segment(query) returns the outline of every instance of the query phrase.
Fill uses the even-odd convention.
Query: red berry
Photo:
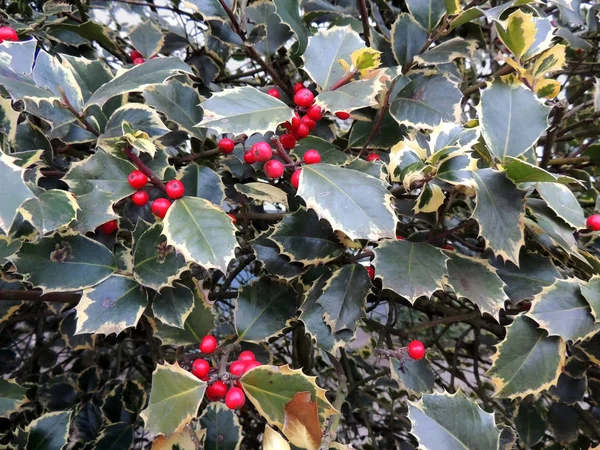
[[[163,218],[166,216],[167,212],[171,205],[171,203],[168,199],[164,198],[159,198],[155,200],[154,199],[152,206],[152,213],[161,218]]]
[[[301,123],[301,117],[295,112],[293,117],[291,123],[292,128],[295,129],[299,127]]]
[[[418,340],[414,340],[409,343],[408,348],[408,354],[411,358],[415,360],[419,360],[423,358],[424,357],[426,352],[424,344],[420,341]]]
[[[304,84],[302,82],[298,82],[294,84],[293,89],[294,93],[296,93],[301,90],[305,88]]]
[[[225,403],[228,408],[232,410],[237,409],[241,407],[245,404],[245,395],[243,390],[238,387],[232,387],[227,393],[225,399]]]
[[[397,235],[396,238],[398,240],[405,240],[405,238],[399,235]]]
[[[246,361],[244,362],[255,361],[256,359],[254,354],[252,351],[246,350],[247,351],[242,351],[238,357],[238,361]]]
[[[586,223],[587,227],[593,231],[599,231],[600,229],[600,214],[596,214],[589,216],[586,221]]]
[[[366,158],[367,161],[371,162],[379,160],[381,160],[381,157],[376,153],[370,153]]]
[[[367,269],[368,275],[371,280],[373,280],[375,277],[375,270],[373,266],[368,266]]]
[[[314,164],[319,163],[321,162],[321,158],[320,154],[317,150],[313,149],[308,149],[305,153],[303,157],[305,163],[308,164]]]
[[[449,244],[445,244],[442,248],[446,250],[453,251],[454,251],[454,247],[453,246]]]
[[[295,189],[298,189],[299,185],[299,181],[301,172],[301,170],[296,170],[292,175],[290,180],[292,185]]]
[[[181,198],[184,194],[185,189],[183,184],[181,181],[177,180],[172,180],[166,183],[166,192],[169,197],[173,199]]]
[[[110,221],[105,223],[100,226],[101,230],[104,234],[109,235],[110,235],[115,232],[118,228],[118,224],[116,220],[112,220]]]
[[[267,94],[274,97],[278,99],[280,99],[280,95],[279,91],[276,88],[272,88],[268,90]]]
[[[282,145],[284,148],[289,150],[294,148],[297,142],[295,138],[291,135],[291,134],[287,133],[280,136],[280,141]]]
[[[251,164],[255,163],[255,158],[254,154],[250,151],[244,153],[244,162],[248,164]]]
[[[148,177],[144,173],[139,170],[133,170],[128,176],[128,181],[131,187],[135,189],[140,189],[146,186],[148,181]]]
[[[323,115],[321,107],[316,105],[312,105],[314,106],[309,107],[306,114],[307,117],[314,121],[318,121],[322,119]]]
[[[246,362],[242,361],[235,361],[230,364],[229,371],[232,374],[239,377],[243,374],[246,364]]]
[[[261,365],[261,363],[257,361],[249,361],[245,363],[244,371],[243,372],[244,374],[256,367],[262,366]]]
[[[135,65],[139,65],[144,63],[145,61],[145,59],[143,58],[137,58],[133,60],[133,64]]]
[[[313,104],[314,98],[314,94],[308,89],[304,88],[296,92],[294,96],[294,103],[301,107],[308,107]]]
[[[234,225],[238,222],[237,221],[236,217],[232,214],[227,214],[231,219]]]
[[[210,368],[210,366],[209,362],[203,359],[197,359],[193,361],[191,370],[192,374],[201,379],[207,376],[209,372]]]
[[[6,26],[4,27],[0,27],[0,44],[4,41],[18,41],[18,36],[15,30],[11,27]]]
[[[301,123],[305,124],[309,129],[310,130],[314,129],[316,125],[316,122],[308,117],[309,116],[305,116],[301,118]]]
[[[576,52],[579,56],[580,55],[583,53],[583,49],[579,48],[577,50],[576,48]]]
[[[220,380],[207,387],[206,392],[206,397],[211,401],[218,401],[224,398],[227,392],[227,387],[224,382]]]
[[[130,53],[130,56],[132,60],[138,59],[139,58],[143,58],[143,56],[140,52],[136,50],[132,50]]]
[[[200,344],[199,348],[202,353],[209,354],[213,353],[216,349],[218,344],[216,339],[214,336],[208,335],[203,337]]]
[[[149,199],[149,194],[145,191],[142,190],[135,192],[131,197],[132,202],[136,205],[139,206],[144,206],[148,203]]]
[[[264,165],[263,169],[267,177],[274,179],[280,178],[284,172],[284,166],[280,161],[276,160],[268,160]]]
[[[251,147],[251,151],[253,154],[256,162],[265,162],[271,159],[273,151],[271,146],[266,142],[257,142]]]
[[[221,152],[225,154],[229,154],[233,152],[235,145],[234,141],[233,140],[228,138],[223,138],[225,139],[221,139],[218,143],[218,147]]]
[[[308,136],[310,132],[310,130],[308,126],[306,124],[302,123],[296,129],[296,134],[299,138],[303,138]]]
[[[350,114],[346,112],[339,112],[335,113],[336,117],[342,120],[347,120],[350,116]]]

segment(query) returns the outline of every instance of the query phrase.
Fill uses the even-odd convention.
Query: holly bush
[[[600,160],[599,4],[589,0],[390,0],[216,0],[8,1],[0,15],[0,447],[44,450],[75,449],[434,449],[438,450],[589,449],[600,444],[600,266],[598,177]]]

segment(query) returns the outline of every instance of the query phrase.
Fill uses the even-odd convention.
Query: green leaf
[[[494,396],[500,398],[523,398],[531,394],[536,394],[547,389],[551,386],[555,385],[564,365],[566,348],[564,341],[558,337],[549,337],[545,331],[537,327],[534,321],[520,314],[507,329],[506,338],[497,347],[497,351],[493,358],[493,365],[487,373],[491,378],[495,391]]]
[[[257,281],[245,286],[240,289],[234,314],[235,326],[239,341],[254,342],[258,343],[278,334],[295,315],[297,294],[290,285],[265,278],[261,278]]]
[[[263,182],[252,182],[244,184],[239,183],[235,184],[235,189],[240,193],[251,199],[261,202],[265,202],[284,205],[287,210],[289,207],[287,193],[281,189]]]
[[[135,281],[126,277],[118,275],[114,275],[90,289],[85,289],[81,299],[76,307],[77,315],[77,321],[76,334],[101,334],[108,335],[114,333],[118,334],[127,328],[136,326],[148,302],[147,295],[143,288]]]
[[[17,255],[10,258],[16,266],[19,273],[25,276],[28,281],[45,292],[76,291],[90,287],[106,279],[117,269],[115,257],[105,246],[82,235],[70,236],[55,236],[41,239],[38,243],[24,243]],[[70,273],[68,277],[63,276],[66,272]]]
[[[369,143],[369,148],[375,148],[386,149],[397,143],[404,135],[404,128],[399,125],[389,113],[385,113],[380,126],[373,136]],[[373,120],[361,121],[354,121],[350,134],[348,146],[351,148],[362,148],[373,130],[374,124]],[[322,162],[331,162],[324,160]],[[302,144],[305,140],[300,141]]]
[[[53,93],[57,98],[62,99],[63,95],[77,111],[80,111],[83,105],[83,95],[80,87],[77,82],[73,73],[56,58],[51,56],[43,50],[38,53],[32,75],[34,80],[39,87],[47,89]]]
[[[126,121],[133,129],[147,133],[150,138],[155,138],[160,137],[170,131],[163,123],[157,112],[151,108],[145,105],[137,103],[128,103],[115,111],[110,118],[103,133],[100,137],[100,139],[118,138],[126,134],[122,126]]]
[[[481,93],[481,102],[479,108],[479,118],[481,125],[482,134],[490,150],[495,157],[501,160],[508,156],[517,157],[522,154],[531,147],[548,127],[547,119],[550,109],[539,100],[531,90],[520,84],[510,84],[496,79]],[[522,119],[527,116],[527,120]]]
[[[522,439],[524,444],[528,447],[533,447],[544,437],[546,430],[546,421],[539,410],[534,403],[522,401],[519,406],[517,414],[514,421],[519,437]]]
[[[295,278],[297,276],[303,271],[303,266],[298,263],[294,263],[290,262],[289,258],[280,254],[278,246],[271,240],[263,236],[262,236],[252,242],[252,246],[257,256],[258,260],[269,273],[275,276],[287,279]]]
[[[145,423],[146,429],[153,435],[163,435],[167,436],[175,432],[179,431],[195,417],[203,397],[207,384],[182,368],[176,363],[172,365],[168,363],[164,365],[158,364],[152,375],[152,387],[147,408],[140,415]]]
[[[286,24],[282,23],[280,18],[276,13],[276,6],[270,1],[263,0],[253,3],[245,9],[248,19],[257,26],[264,25],[266,28],[266,37],[254,45],[254,48],[260,53],[269,57],[277,52],[293,35],[290,29]],[[253,31],[249,27],[249,32]]]
[[[38,86],[31,76],[16,72],[7,65],[5,61],[0,60],[0,85],[2,85],[14,100],[23,100],[28,99],[32,101],[35,105],[39,105],[42,100],[51,103],[59,98],[49,90]]]
[[[419,128],[432,129],[444,121],[459,122],[461,110],[460,105],[462,94],[455,83],[444,75],[438,74],[427,74],[416,76],[399,91],[398,95],[390,107],[390,113],[400,125],[405,125]]]
[[[480,227],[480,234],[484,237],[487,247],[491,248],[496,256],[500,256],[505,260],[513,261],[518,265],[519,252],[524,243],[524,228],[523,219],[525,211],[524,197],[525,193],[517,189],[515,185],[500,172],[489,169],[483,169],[473,173],[473,178],[475,182],[476,196],[476,205],[472,217],[476,219]]]
[[[600,325],[596,325],[588,304],[581,294],[579,283],[575,278],[566,280],[558,280],[552,285],[543,289],[533,300],[531,310],[526,314],[533,319],[552,336],[559,336],[566,341],[577,341],[590,336],[600,330]]]
[[[301,174],[298,195],[305,200],[307,208],[313,209],[320,218],[324,218],[331,224],[333,229],[342,231],[351,239],[367,239],[375,241],[381,238],[394,237],[397,218],[393,212],[391,205],[391,194],[387,191],[385,182],[359,172],[326,164],[317,164],[304,167]],[[347,213],[352,210],[352,214]]]
[[[309,392],[313,402],[317,401],[317,406],[321,423],[328,417],[336,412],[325,396],[325,390],[318,387],[316,383],[316,377],[309,377],[303,374],[301,370],[294,370],[287,366],[261,366],[248,371],[241,379],[241,384],[248,398],[258,411],[267,421],[270,425],[274,425],[283,430],[285,419],[285,407],[293,398],[297,392]]]
[[[205,20],[215,20],[213,19],[224,21],[228,20],[227,13],[218,0],[186,0],[185,5],[191,9],[200,13]],[[225,0],[224,3],[232,10],[234,6],[234,0]]]
[[[292,261],[304,264],[321,264],[334,259],[343,253],[344,247],[340,244],[329,223],[320,220],[314,211],[300,207],[295,213],[286,215],[282,221],[276,225],[274,231],[269,237],[279,248],[281,253],[289,257]]]
[[[72,228],[83,234],[94,230],[101,225],[111,220],[117,219],[118,215],[115,214],[112,208],[113,202],[112,193],[107,192],[99,188],[95,188],[91,192],[77,196],[77,201],[79,208],[77,212],[77,224]]]
[[[505,172],[507,177],[512,180],[515,184],[536,182],[542,182],[568,184],[578,181],[574,178],[558,174],[551,173],[537,166],[523,160],[508,156],[504,159],[505,163]]]
[[[0,202],[0,229],[7,231],[10,229],[17,212],[22,203],[33,196],[32,192],[28,188],[24,181],[23,176],[24,171],[15,164],[13,158],[1,152],[0,153],[0,173],[2,173],[3,181],[0,185],[0,197],[2,197],[2,202]]]
[[[339,111],[348,112],[358,109],[378,105],[378,95],[384,86],[379,77],[376,76],[370,79],[361,80],[349,83],[333,91],[327,91],[320,94],[316,97],[315,103],[324,110],[334,113]]]
[[[158,291],[167,286],[173,286],[173,282],[179,278],[181,274],[187,267],[184,257],[176,252],[172,246],[167,245],[166,238],[161,235],[163,229],[160,223],[156,223],[142,234],[140,238],[136,242],[133,258],[134,267],[133,272],[134,277],[140,284]]]
[[[314,136],[309,136],[297,142],[297,143],[292,152],[301,159],[302,159],[307,150],[313,149],[317,150],[321,156],[321,162],[329,164],[340,165],[345,164],[351,156],[341,151],[332,143],[324,139]]]
[[[8,237],[0,234],[0,266],[4,265],[7,261],[7,258],[17,252],[20,248],[23,242],[19,240],[10,241]]]
[[[28,433],[26,450],[61,450],[66,445],[69,434],[69,424],[71,416],[71,411],[58,411],[44,414],[31,422],[25,429],[25,432]]]
[[[117,423],[111,424],[105,427],[95,443],[94,448],[96,450],[125,450],[130,449],[133,443],[134,435],[134,429],[132,425],[124,422],[119,422]]]
[[[460,390],[452,395],[445,393],[426,394],[417,403],[409,402],[409,410],[408,417],[412,424],[411,434],[417,437],[420,446],[433,449],[438,448],[448,450],[483,449],[497,449],[500,436],[500,432],[495,423],[494,413],[485,413],[476,403],[471,402]]]
[[[580,282],[581,293],[591,308],[591,312],[596,322],[600,322],[600,276],[595,275],[586,283]]]
[[[80,24],[71,24],[65,23],[53,24],[49,25],[51,29],[63,30],[67,30],[77,34],[82,37],[90,41],[95,41],[108,50],[118,54],[120,51],[116,44],[113,42],[108,33],[108,28],[98,23],[89,20]]]
[[[412,303],[419,297],[424,296],[430,297],[434,291],[443,288],[442,281],[445,277],[448,257],[437,248],[428,244],[403,240],[401,241],[384,241],[374,251],[375,257],[372,263],[376,270],[376,276],[382,279],[382,285],[384,289],[389,289],[406,298]]]
[[[437,25],[446,12],[446,6],[444,0],[407,0],[406,4],[410,13],[419,24],[423,28],[430,33]]]
[[[549,208],[543,200],[528,198],[527,207],[535,218],[535,222],[527,216],[526,221],[526,225],[534,234],[542,236],[545,234],[552,240],[545,239],[540,242],[547,248],[552,248],[556,245],[562,247],[569,255],[578,258],[583,261],[586,261],[577,253],[577,242],[574,237],[572,228],[565,222],[556,216],[554,212]]]
[[[471,40],[466,40],[462,38],[453,38],[438,45],[421,54],[415,56],[413,60],[422,65],[436,65],[449,63],[456,59],[464,59],[469,58],[473,55],[477,48],[477,41]]]
[[[43,234],[56,230],[68,224],[76,218],[78,206],[73,196],[69,192],[53,189],[41,193],[38,197],[26,200],[23,204],[20,211],[24,218]]]
[[[409,394],[418,396],[424,393],[433,392],[435,378],[429,362],[426,358],[419,360],[415,360],[408,358],[402,362],[395,358],[390,358],[390,362],[391,378],[397,382],[401,390],[406,390]]]
[[[218,93],[214,93],[212,97],[201,104],[204,111],[204,116],[198,127],[214,129],[218,133],[245,134],[264,133],[275,130],[278,124],[292,120],[293,112],[285,103],[250,86],[245,86],[225,90]]]
[[[427,39],[427,32],[409,14],[401,13],[397,17],[392,26],[391,34],[392,38],[391,43],[394,56],[397,62],[403,67],[409,66],[412,62],[414,57],[417,55],[424,45]]]
[[[569,187],[560,184],[549,182],[537,183],[536,189],[540,195],[551,209],[556,213],[556,215],[572,226],[577,229],[585,228],[585,218],[584,213],[577,199]]]
[[[505,285],[501,278],[496,274],[496,270],[485,260],[460,256],[455,252],[451,252],[449,260],[447,261],[448,273],[448,283],[452,288],[458,297],[462,297],[467,298],[479,307],[482,313],[487,313],[499,320],[498,316],[500,309],[504,308],[504,303],[507,299],[504,289]]]
[[[204,294],[197,289],[194,289],[194,305],[192,310],[187,317],[183,328],[173,327],[164,324],[159,321],[154,323],[155,331],[154,336],[162,341],[162,345],[175,345],[180,346],[194,344],[199,344],[204,336],[208,334],[215,326],[215,319],[211,307],[206,301]]]
[[[196,89],[175,79],[172,79],[166,83],[152,86],[146,89],[143,94],[146,104],[165,114],[169,121],[175,122],[178,126],[180,130],[183,130],[191,136],[201,140],[205,138],[205,133],[198,129],[195,125],[201,121],[203,116],[203,110],[198,106],[200,103],[200,97]]]
[[[308,45],[302,58],[304,62],[303,70],[307,73],[323,92],[328,90],[338,81],[344,76],[346,72],[343,67],[339,64],[338,60],[342,59],[350,64],[350,55],[355,51],[364,47],[364,43],[358,34],[349,26],[320,29],[316,34],[309,38]]]
[[[308,44],[308,33],[299,13],[299,4],[298,0],[274,0],[274,4],[276,9],[275,12],[280,18],[283,23],[289,26],[296,36],[298,43],[298,53],[303,54]]]
[[[143,64],[135,66],[128,70],[124,71],[112,80],[101,87],[88,99],[84,106],[86,108],[92,105],[97,105],[102,106],[113,97],[130,92],[141,91],[150,86],[163,83],[170,78],[178,74],[183,73],[192,74],[191,68],[178,57],[166,57],[162,58],[150,59]]]
[[[5,56],[9,58],[5,63],[13,70],[18,73],[31,74],[37,47],[37,41],[33,40],[27,40],[25,41],[19,41],[15,42],[5,41],[0,45],[0,53],[5,54],[0,58],[0,62]]]
[[[215,171],[208,167],[196,164],[191,164],[184,168],[179,177],[180,181],[184,184],[186,195],[203,198],[211,202],[216,206],[220,206],[225,198],[225,187],[222,182],[220,177]]]
[[[0,98],[0,128],[1,132],[5,135],[10,143],[14,143],[16,136],[18,121],[21,112],[15,111],[12,107],[12,102],[10,99]]]
[[[77,57],[65,54],[61,56],[63,65],[69,69],[73,74],[82,92],[84,102],[98,89],[104,84],[115,78],[110,69],[104,61],[100,59],[92,60],[82,57]]]
[[[187,262],[194,262],[206,268],[216,268],[225,273],[228,264],[235,256],[234,250],[238,245],[235,235],[236,230],[230,218],[221,210],[205,199],[190,197],[186,196],[175,201],[168,211],[163,223],[164,228],[163,233],[167,238],[167,242],[175,247],[178,252],[182,254]]]
[[[173,327],[184,329],[184,325],[186,320],[193,310],[194,304],[194,295],[188,287],[180,284],[175,284],[173,288],[165,288],[154,297],[152,304],[152,310],[155,316],[164,324]]]
[[[203,413],[199,418],[202,429],[206,430],[206,438],[204,444],[204,450],[239,450],[242,438],[242,428],[235,413],[224,405],[220,403],[212,403]]]
[[[135,49],[140,52],[145,59],[148,59],[157,54],[164,44],[165,36],[160,27],[153,20],[146,20],[134,27],[129,34],[129,38]]]
[[[0,379],[0,417],[4,418],[8,418],[11,413],[18,410],[23,403],[27,400],[26,393],[27,389],[17,384],[15,380],[9,379]]]

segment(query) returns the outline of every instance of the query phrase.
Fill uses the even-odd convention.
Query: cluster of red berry
[[[12,41],[14,42],[18,41],[18,36],[16,32],[12,27],[4,26],[0,28],[0,44],[4,41]]]
[[[237,360],[232,362],[229,367],[229,372],[225,381],[218,379],[219,375],[217,368],[212,368],[209,362],[204,359],[197,359],[193,361],[191,370],[192,374],[209,384],[206,390],[206,397],[211,401],[218,401],[225,399],[226,406],[230,409],[237,409],[242,407],[245,403],[245,395],[237,379],[250,370],[261,365],[256,359],[254,354],[250,351],[242,351]],[[212,336],[205,336],[200,343],[200,349],[203,354],[210,355],[216,351],[218,344],[216,339]]]

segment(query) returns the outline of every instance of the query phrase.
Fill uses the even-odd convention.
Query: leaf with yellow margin
[[[439,186],[428,182],[422,189],[416,202],[414,208],[415,214],[436,212],[446,199],[445,195]]]
[[[263,450],[290,450],[290,446],[288,442],[276,431],[268,425],[266,425],[264,433],[262,442],[263,446]]]
[[[566,48],[563,44],[558,44],[541,54],[536,60],[532,71],[534,78],[542,77],[546,74],[559,70],[565,65],[566,59],[565,54]]]
[[[308,450],[318,450],[323,435],[320,424],[317,403],[311,399],[311,392],[299,392],[294,395],[292,400],[285,405],[284,410],[285,418],[283,430],[284,435],[296,446]]]
[[[534,44],[536,36],[536,26],[533,14],[524,13],[520,8],[508,16],[506,20],[498,22],[497,29],[499,37],[509,50],[518,58],[524,55],[530,47]]]
[[[378,51],[372,48],[362,48],[354,51],[351,55],[352,66],[361,73],[361,76],[365,76],[367,72],[376,69],[380,66],[381,62],[381,52]]]
[[[535,83],[534,88],[537,96],[541,98],[545,98],[552,99],[556,97],[560,92],[561,88],[561,84],[559,81],[551,79],[544,79]]]
[[[184,450],[196,450],[196,445],[192,439],[191,433],[195,433],[198,441],[202,442],[206,434],[206,430],[195,431],[190,427],[186,427],[181,431],[175,433],[168,437],[160,436],[153,441],[151,450],[171,450],[175,449]]]

